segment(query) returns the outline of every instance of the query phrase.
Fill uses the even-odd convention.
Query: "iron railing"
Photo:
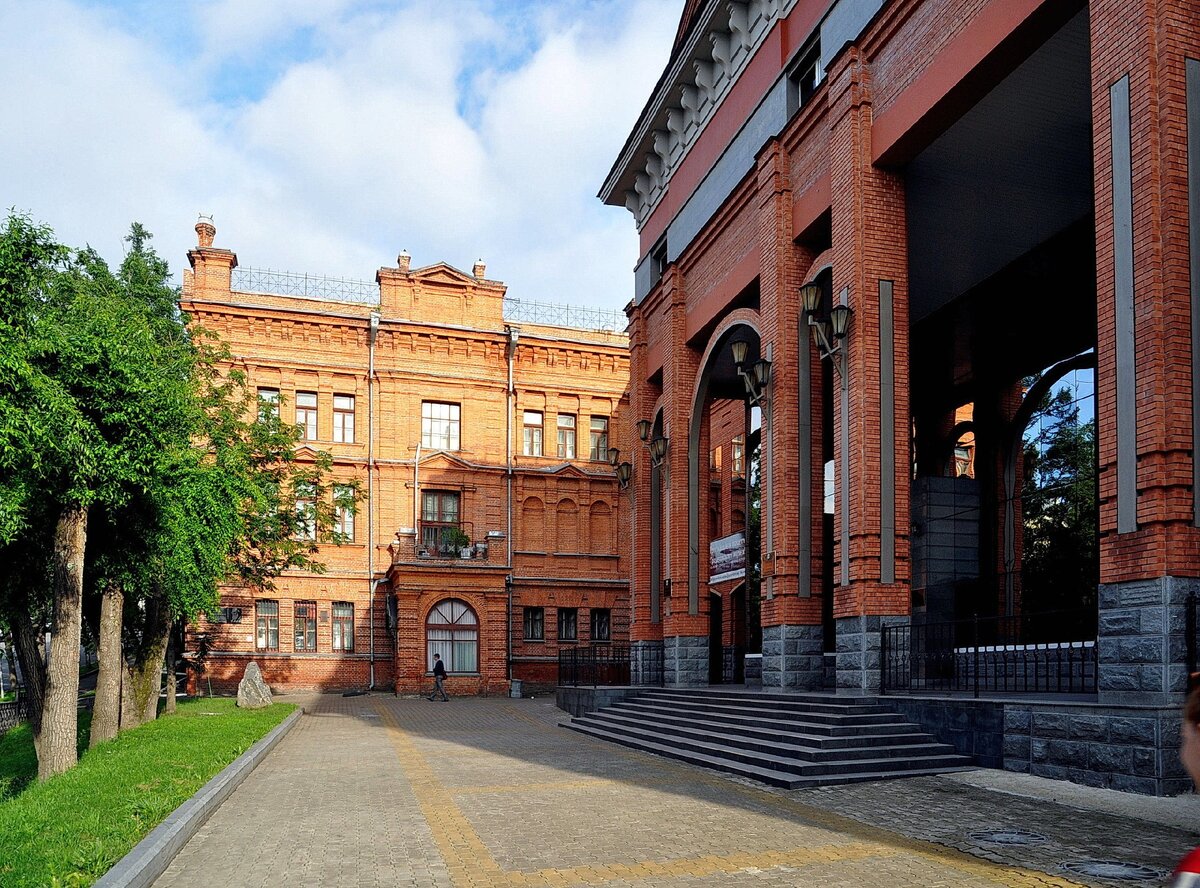
[[[235,291],[288,296],[371,305],[377,305],[380,300],[379,288],[376,282],[302,273],[245,267],[236,267],[232,273],[231,289]]]
[[[29,718],[29,706],[27,698],[18,700],[0,703],[0,736]]]
[[[232,273],[231,287],[232,291],[306,298],[377,306],[380,301],[379,285],[373,281],[278,270],[238,266]],[[592,330],[625,331],[628,321],[623,311],[585,306],[542,302],[503,297],[503,316],[505,321]]]
[[[503,313],[505,321],[592,330],[625,331],[628,321],[623,311],[584,306],[538,302],[505,297],[503,303]]]
[[[558,656],[558,685],[563,686],[626,686],[649,685],[661,686],[663,682],[663,652],[661,648],[636,648],[631,651],[630,646],[605,644],[582,647],[560,648]]]
[[[1094,610],[1020,615],[884,627],[881,633],[881,693],[923,691],[985,693],[1095,694],[1097,686],[1096,614]]]
[[[744,646],[723,646],[722,668],[721,679],[722,683],[744,683],[744,665],[746,650]]]

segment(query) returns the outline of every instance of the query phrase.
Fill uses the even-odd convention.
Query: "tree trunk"
[[[168,631],[168,639],[166,651],[166,688],[164,714],[174,714],[176,710],[176,702],[177,684],[175,671],[176,649],[176,633],[173,626]]]
[[[54,601],[50,652],[45,701],[40,733],[38,778],[44,780],[69,769],[77,763],[78,697],[79,691],[79,658],[83,589],[83,570],[88,517],[86,507],[74,504],[63,509],[56,526],[53,554],[53,585]]]
[[[101,603],[98,647],[99,653],[99,668],[89,742],[90,749],[115,737],[120,727],[122,677],[124,672],[122,650],[122,621],[124,605],[123,588],[112,586],[103,591]]]
[[[167,605],[160,599],[153,598],[146,601],[144,629],[136,663],[126,670],[124,701],[120,730],[126,730],[156,719],[161,683],[162,670],[170,627]]]
[[[34,738],[35,750],[40,755],[41,724],[45,701],[46,677],[37,642],[38,631],[30,620],[27,602],[21,602],[25,606],[15,605],[8,615],[17,656],[22,672],[22,697],[27,701],[29,717]]]

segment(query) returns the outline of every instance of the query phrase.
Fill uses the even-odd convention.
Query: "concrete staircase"
[[[600,739],[790,789],[942,773],[971,768],[970,757],[959,755],[872,697],[850,697],[827,694],[771,694],[709,689],[648,689],[634,697],[565,722],[562,726]]]

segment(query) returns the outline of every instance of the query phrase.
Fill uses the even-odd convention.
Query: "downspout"
[[[379,584],[374,577],[375,568],[374,525],[373,495],[374,491],[374,412],[375,344],[380,322],[380,314],[373,311],[370,315],[370,324],[368,340],[368,375],[367,379],[368,411],[368,448],[367,463],[368,481],[367,504],[368,533],[367,550],[367,575],[369,587],[369,690],[375,690],[375,594]]]
[[[507,361],[506,416],[506,513],[507,517],[506,534],[507,562],[509,573],[506,578],[506,650],[507,678],[512,681],[512,648],[513,576],[512,572],[513,560],[513,485],[514,481],[512,436],[513,414],[515,407],[514,368],[515,352],[519,338],[519,329],[508,326]]]

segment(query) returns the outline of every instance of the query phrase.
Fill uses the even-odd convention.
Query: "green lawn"
[[[203,699],[180,704],[176,715],[162,717],[82,755],[79,766],[46,782],[36,783],[36,761],[28,725],[19,726],[0,739],[0,886],[91,885],[148,833],[204,784],[294,710],[291,704],[275,704],[263,711],[238,710],[233,699]],[[81,713],[81,744],[86,742],[85,713]]]

